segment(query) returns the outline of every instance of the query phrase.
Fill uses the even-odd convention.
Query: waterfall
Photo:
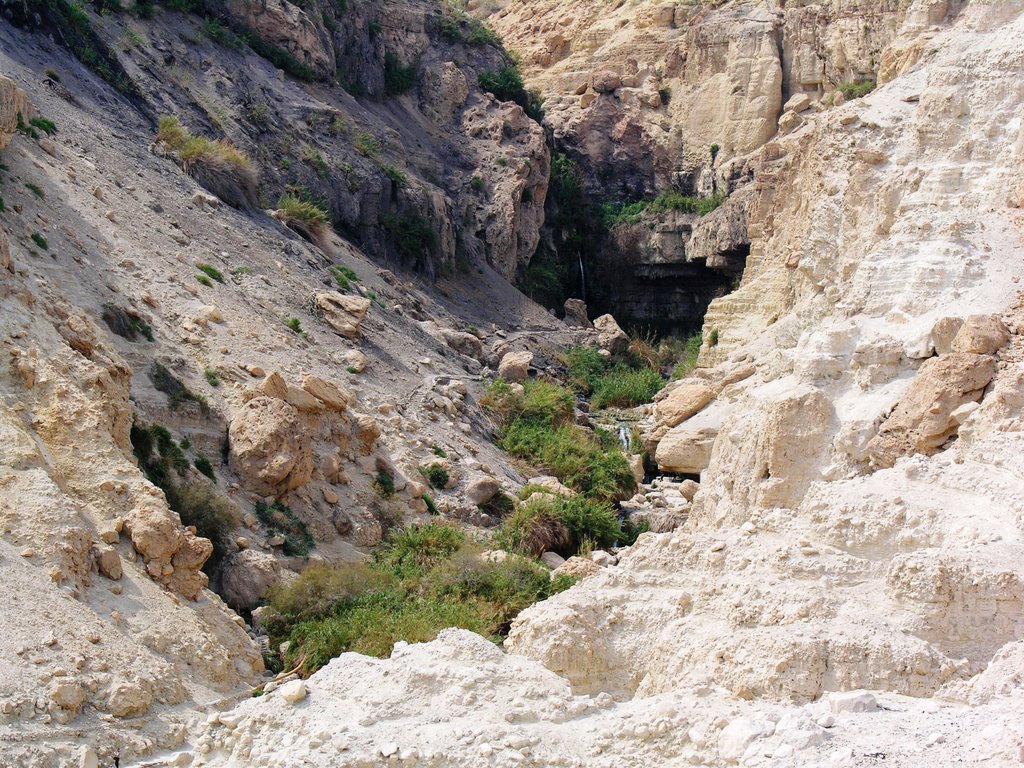
[[[583,263],[581,254],[578,253],[578,262],[580,273],[580,280],[581,298],[584,302],[586,301],[585,280],[585,276]]]
[[[623,450],[628,455],[630,452],[630,434],[626,427],[620,425],[618,433],[619,440]]]

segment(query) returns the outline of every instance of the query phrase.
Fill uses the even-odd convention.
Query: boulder
[[[811,96],[805,93],[797,93],[792,96],[785,104],[783,108],[783,112],[793,112],[798,113],[810,108],[813,102]]]
[[[636,482],[641,483],[645,476],[644,458],[642,454],[634,454],[629,456],[628,460],[631,471]]]
[[[562,564],[555,568],[551,573],[552,579],[564,575],[580,580],[600,572],[602,567],[591,559],[576,556],[572,556]]]
[[[503,380],[511,382],[517,382],[525,380],[528,376],[529,368],[533,360],[533,354],[528,351],[522,351],[518,352],[508,352],[501,359],[498,369],[499,375]]]
[[[316,413],[322,411],[324,407],[324,403],[305,390],[290,386],[289,385],[285,400],[291,405],[300,411],[308,413]]]
[[[609,93],[613,92],[621,86],[621,77],[619,73],[613,70],[603,68],[595,70],[591,75],[590,82],[591,87],[598,93]]]
[[[656,403],[654,410],[655,420],[657,427],[668,428],[674,427],[688,419],[709,404],[718,393],[718,389],[704,382],[695,380],[682,382],[676,386],[662,399]]]
[[[16,133],[18,122],[18,115],[21,114],[24,121],[28,122],[36,114],[29,101],[27,94],[19,88],[14,80],[6,76],[0,76],[0,150],[6,149]]]
[[[50,686],[49,696],[52,701],[63,710],[78,711],[85,701],[85,691],[80,683],[66,679],[59,679]]]
[[[145,713],[152,702],[152,695],[146,686],[139,682],[132,682],[125,680],[120,680],[111,685],[103,703],[99,708],[117,717],[135,717]]]
[[[1,226],[0,229],[0,270],[13,271],[11,258],[10,257],[8,236]]]
[[[343,294],[334,291],[317,294],[316,302],[324,320],[337,334],[349,339],[357,339],[360,335],[360,325],[367,314],[372,304],[370,299],[359,296]]]
[[[342,361],[347,370],[354,373],[360,373],[364,371],[367,363],[367,359],[364,353],[358,350],[350,350],[343,356]]]
[[[114,580],[119,580],[123,574],[122,563],[118,552],[113,546],[104,546],[97,554],[97,565],[100,573],[107,578]]]
[[[471,333],[456,331],[448,329],[442,329],[442,335],[447,345],[461,354],[479,361],[485,361],[482,344],[479,338]]]
[[[971,315],[963,323],[952,342],[952,351],[988,355],[992,355],[1008,341],[1010,336],[1009,330],[1000,318],[994,315]]]
[[[247,549],[236,553],[224,564],[222,582],[222,596],[227,604],[237,611],[247,611],[256,607],[268,589],[281,579],[282,573],[280,564],[272,554],[253,549]]]
[[[872,467],[879,468],[893,466],[898,458],[917,453],[932,455],[958,428],[959,424],[953,413],[966,403],[979,401],[985,388],[995,375],[997,365],[994,357],[967,352],[954,352],[924,361],[901,400],[868,444],[867,451]]]
[[[931,333],[931,339],[934,350],[939,355],[946,354],[953,351],[953,342],[964,322],[962,318],[954,317],[944,317],[937,321],[932,328]]]
[[[828,694],[828,702],[830,710],[835,714],[851,712],[855,713],[872,712],[878,709],[877,698],[872,694],[865,691],[847,691]]]
[[[288,385],[280,373],[273,371],[265,377],[258,387],[259,392],[268,397],[284,400],[287,398]]]
[[[284,700],[290,704],[296,704],[304,699],[307,694],[307,683],[303,680],[294,680],[280,686],[278,693]]]
[[[629,344],[629,338],[620,327],[612,315],[606,314],[595,319],[593,324],[599,333],[598,342],[601,348],[613,354],[617,354],[625,351]]]
[[[334,384],[312,375],[308,375],[303,379],[302,389],[330,408],[337,411],[344,411],[354,399],[354,395],[350,392],[343,390]]]
[[[495,497],[500,492],[500,485],[496,479],[492,477],[484,475],[476,478],[469,483],[466,489],[466,495],[471,502],[477,505],[485,504]]]
[[[259,494],[280,496],[305,484],[312,475],[314,467],[311,438],[296,408],[285,401],[266,397],[256,397],[243,405],[236,413],[229,426],[230,465],[247,489]]]
[[[603,550],[593,550],[590,555],[590,559],[596,564],[601,567],[606,567],[615,565],[617,561],[615,557],[609,553]]]
[[[771,724],[744,717],[739,717],[731,721],[719,734],[718,745],[720,757],[729,763],[736,763],[741,759],[749,746],[752,742],[763,736],[770,735],[774,730]]]
[[[541,561],[547,566],[552,569],[556,569],[565,563],[567,561],[556,553],[548,551],[550,552],[544,552],[540,557]]]
[[[528,485],[541,487],[551,494],[567,497],[571,497],[576,495],[574,491],[563,484],[555,476],[541,476],[532,478],[527,481]]]
[[[565,317],[564,322],[571,327],[594,328],[588,317],[587,305],[582,300],[570,298],[565,301],[564,306]]]

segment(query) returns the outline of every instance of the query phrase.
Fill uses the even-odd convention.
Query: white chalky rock
[[[294,680],[279,687],[279,693],[282,698],[289,703],[293,704],[297,703],[305,698],[307,694],[307,689],[305,681],[301,680]]]
[[[738,762],[749,746],[756,740],[771,733],[773,729],[771,725],[751,718],[741,717],[733,720],[723,729],[719,736],[718,743],[719,753],[722,758],[729,762]]]
[[[828,696],[829,705],[833,713],[855,712],[853,713],[872,712],[878,709],[877,700],[873,694],[862,691],[833,693]]]

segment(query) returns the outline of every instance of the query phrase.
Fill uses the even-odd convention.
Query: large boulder
[[[974,315],[968,317],[961,326],[951,344],[952,351],[989,355],[993,354],[1009,340],[1010,334],[1006,326],[1000,318],[994,315]]]
[[[14,80],[5,76],[0,76],[0,150],[6,149],[15,135],[18,123],[18,114],[22,115],[23,122],[28,122],[35,114],[26,94],[23,90],[19,88]]]
[[[565,323],[571,327],[592,328],[593,324],[589,321],[587,306],[585,302],[579,299],[569,298],[564,303]]]
[[[965,404],[980,401],[984,390],[995,374],[997,366],[994,357],[967,352],[953,352],[926,361],[918,371],[901,401],[868,444],[868,456],[873,467],[892,467],[898,458],[917,453],[931,455],[957,431],[959,423],[952,413]],[[971,334],[971,344],[982,337]]]
[[[612,315],[606,314],[594,320],[593,324],[599,333],[598,342],[601,348],[613,354],[617,354],[625,351],[629,344],[629,337],[620,327]]]
[[[357,339],[360,335],[360,327],[372,304],[371,300],[364,297],[344,294],[334,291],[317,294],[316,302],[325,322],[338,334],[349,339]]]
[[[355,396],[350,392],[343,390],[334,384],[312,375],[307,375],[302,382],[302,390],[315,398],[331,409],[339,411],[345,411]]]
[[[237,611],[246,611],[256,607],[269,588],[281,579],[282,573],[280,564],[272,554],[253,549],[246,549],[235,554],[224,564],[221,594],[228,605]]]
[[[506,381],[513,382],[523,381],[528,377],[529,367],[532,363],[533,359],[533,354],[528,351],[520,351],[518,352],[509,352],[504,355],[501,360],[498,368],[499,376]]]
[[[490,476],[484,475],[474,479],[467,484],[466,492],[467,498],[473,503],[479,505],[487,503],[499,493],[500,489],[500,485],[496,479]]]
[[[666,428],[671,428],[676,426],[700,411],[714,399],[718,392],[718,388],[699,380],[681,382],[678,386],[673,387],[670,392],[655,405],[654,412],[656,425]]]
[[[304,485],[311,477],[314,467],[311,439],[298,410],[292,405],[280,399],[260,396],[249,401],[237,411],[229,426],[230,465],[247,489],[262,495],[280,495]]]

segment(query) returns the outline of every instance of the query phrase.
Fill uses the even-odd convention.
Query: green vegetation
[[[407,179],[404,173],[399,169],[392,166],[385,166],[383,170],[385,174],[390,180],[394,186],[398,189],[404,188],[407,184]]]
[[[306,557],[315,546],[315,542],[306,525],[288,506],[277,500],[270,504],[260,501],[255,504],[254,510],[257,518],[266,529],[269,536],[281,534],[284,538],[283,551],[287,556]]]
[[[437,456],[442,459],[448,457],[448,455],[444,448],[436,444],[431,447],[431,451]]]
[[[312,233],[322,230],[330,224],[330,217],[328,212],[318,204],[309,200],[304,200],[294,194],[285,194],[279,199],[277,217],[287,225],[297,225]]]
[[[326,178],[330,176],[330,166],[319,151],[310,147],[305,147],[302,153],[303,161],[312,167],[316,174],[321,178]]]
[[[512,455],[526,460],[549,471],[571,488],[591,500],[606,502],[628,497],[635,491],[636,484],[624,455],[615,447],[606,450],[597,434],[576,425],[573,420],[575,400],[571,390],[544,381],[529,381],[524,384],[525,393],[518,396],[506,382],[494,381],[482,403],[502,421],[500,445]]]
[[[420,467],[419,471],[428,482],[431,487],[437,490],[443,490],[448,484],[450,480],[449,474],[442,465],[438,463]]]
[[[41,117],[34,117],[30,119],[29,123],[25,123],[22,113],[18,112],[16,116],[16,130],[20,133],[31,138],[36,139],[40,138],[39,131],[41,131],[47,135],[52,135],[57,132],[56,125],[52,120]]]
[[[511,621],[522,609],[569,586],[571,580],[552,581],[546,568],[524,557],[511,557],[497,564],[480,558],[481,546],[468,540],[461,529],[437,523],[395,529],[368,565],[312,566],[293,580],[277,584],[268,595],[268,603],[281,615],[268,623],[272,648],[290,640],[283,666],[289,669],[297,667],[307,676],[339,654],[350,651],[384,657],[390,654],[396,641],[421,642],[432,640],[441,629],[453,626],[473,630],[498,643],[507,633]]]
[[[210,413],[209,405],[204,397],[193,392],[165,366],[158,362],[154,362],[149,372],[149,377],[155,388],[167,396],[169,406],[174,410],[188,402],[196,403],[205,417]]]
[[[352,268],[342,265],[336,264],[330,266],[329,270],[332,274],[339,288],[343,290],[347,290],[351,287],[352,283],[358,282],[359,278]]]
[[[357,152],[367,157],[371,157],[376,155],[380,152],[381,148],[380,142],[368,132],[361,132],[354,137],[352,143]]]
[[[151,342],[154,338],[151,326],[139,317],[113,304],[104,304],[101,317],[112,332],[130,341],[134,341],[140,336]]]
[[[480,73],[478,77],[479,83],[482,88],[493,95],[500,101],[512,101],[524,105],[529,103],[529,95],[526,91],[520,70],[517,65],[511,63],[496,71],[485,71]]]
[[[178,154],[186,171],[199,165],[232,167],[246,174],[255,174],[255,167],[247,156],[224,139],[212,140],[202,136],[193,136],[180,122],[176,116],[165,116],[160,119],[156,141],[163,143]]]
[[[416,268],[422,267],[430,256],[437,251],[437,236],[427,219],[420,215],[405,217],[394,215],[386,215],[383,219],[384,230],[388,235],[394,248],[402,259]]]
[[[670,211],[675,211],[703,216],[717,209],[726,199],[725,194],[716,194],[709,197],[686,196],[679,192],[670,190],[649,201],[642,200],[626,204],[606,203],[600,206],[600,216],[605,227],[610,229],[620,224],[636,224],[645,216],[659,216]]]
[[[219,387],[221,382],[220,374],[215,369],[205,368],[203,374],[205,379],[210,386],[215,387]]]
[[[31,191],[35,196],[41,199],[45,199],[45,194],[41,188],[37,184],[30,182],[26,182],[25,187]]]
[[[844,95],[847,100],[863,97],[875,89],[876,85],[875,80],[864,80],[866,81],[845,83],[839,86],[838,90]]]
[[[697,361],[702,343],[702,337],[699,330],[685,340],[682,356],[672,372],[672,379],[675,380],[683,377],[692,371],[696,366]]]
[[[384,61],[384,81],[386,94],[392,96],[401,94],[410,90],[416,82],[417,66],[414,64],[403,66],[398,56],[390,51],[386,51]]]
[[[207,287],[212,287],[213,283],[206,275],[200,274],[195,276],[197,281],[203,285]]]
[[[299,335],[304,335],[304,331],[301,325],[300,319],[296,317],[289,317],[285,323],[289,330]]]
[[[580,394],[589,395],[592,407],[599,409],[610,407],[633,407],[650,402],[665,383],[660,373],[657,356],[647,359],[635,355],[617,362],[611,362],[600,354],[596,348],[579,346],[568,350],[560,359],[568,365],[571,374],[570,383]]]
[[[213,481],[215,478],[213,467],[209,459],[201,455],[194,459],[193,464],[198,471]]]
[[[196,266],[199,270],[210,278],[220,283],[224,282],[223,274],[214,266],[208,263],[198,263]]]
[[[464,42],[469,45],[477,47],[492,46],[500,50],[504,50],[503,42],[498,34],[480,20],[468,14],[455,3],[449,2],[443,14],[438,21],[438,31],[451,42]]]
[[[31,239],[42,251],[47,251],[49,247],[47,239],[40,233],[36,232],[31,235]]]
[[[176,444],[169,431],[161,425],[145,426],[137,422],[132,426],[130,436],[134,452],[140,467],[151,482],[163,490],[169,504],[179,515],[183,524],[195,526],[199,536],[210,539],[213,545],[213,554],[203,568],[210,576],[216,572],[230,548],[229,534],[238,524],[240,515],[236,507],[226,498],[218,494],[215,486],[201,480],[193,480],[187,475],[190,465],[182,450],[187,447],[187,441]],[[195,462],[196,469],[212,479],[213,471],[207,460],[199,456]]]
[[[483,178],[477,175],[472,177],[470,183],[471,188],[476,191],[480,191],[484,189],[485,184]]]
[[[372,484],[374,489],[381,498],[388,499],[395,495],[395,491],[394,478],[392,474],[385,469],[379,470],[375,479]]]

